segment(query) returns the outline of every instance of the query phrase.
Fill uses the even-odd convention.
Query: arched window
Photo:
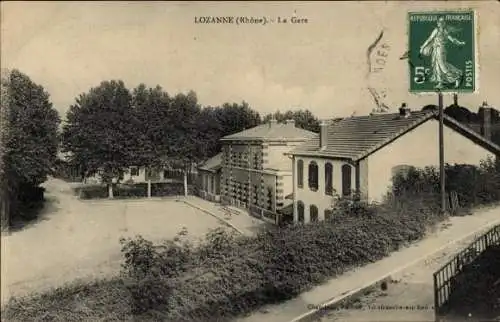
[[[333,195],[333,168],[331,163],[327,162],[325,165],[325,194],[328,195]]]
[[[324,220],[326,221],[330,221],[332,217],[332,210],[330,209],[326,209],[324,212]]]
[[[304,223],[304,205],[302,201],[298,201],[297,204],[298,222],[300,223]]]
[[[318,166],[315,161],[311,161],[309,164],[308,171],[308,178],[309,188],[314,191],[316,191],[318,188]]]
[[[302,188],[303,186],[303,175],[304,177],[303,170],[303,160],[298,160],[297,163],[297,184],[299,188]]]
[[[352,168],[350,165],[346,164],[345,163],[342,167],[342,194],[343,196],[347,196],[351,194],[352,190],[351,176]]]
[[[318,220],[318,208],[314,205],[310,205],[310,221],[313,222],[317,222]]]

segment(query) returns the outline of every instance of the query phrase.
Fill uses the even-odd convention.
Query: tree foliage
[[[36,84],[26,75],[17,70],[13,70],[10,75],[9,138],[7,142],[7,164],[12,172],[16,176],[18,181],[22,181],[36,186],[44,182],[52,171],[57,154],[58,144],[58,128],[60,121],[58,113],[53,107],[48,94],[42,86]]]
[[[83,167],[87,175],[96,173],[97,171],[102,170],[103,179],[108,182],[113,178],[121,175],[129,165],[135,163],[135,158],[142,147],[137,134],[138,125],[132,112],[131,99],[131,94],[122,81],[104,81],[97,87],[91,88],[89,92],[81,94],[76,100],[75,104],[71,106],[67,114],[67,122],[63,128],[63,152],[70,152],[73,163]]]
[[[57,157],[58,143],[58,127],[60,123],[58,112],[53,108],[49,95],[42,86],[35,83],[25,74],[17,70],[12,70],[8,75],[5,97],[6,100],[2,99],[2,112],[7,120],[5,132],[5,147],[3,157],[4,171],[9,189],[9,198],[11,202],[11,210],[10,217],[25,217],[27,208],[33,208],[28,204],[32,201],[37,203],[43,200],[42,190],[38,186],[47,180],[48,175],[52,175]]]
[[[294,111],[290,110],[283,112],[279,111],[279,110],[271,114],[267,114],[262,121],[266,122],[273,118],[279,122],[283,122],[286,120],[293,119],[297,127],[310,131],[317,133],[319,133],[320,123],[317,117],[312,114],[313,113],[308,110],[299,109]]]
[[[122,81],[107,81],[85,93],[80,95],[67,113],[67,121],[63,129],[63,151],[70,152],[73,164],[83,168],[87,176],[102,170],[107,182],[114,178],[118,178],[131,166],[145,166],[151,168],[159,168],[167,166],[186,169],[193,164],[217,154],[220,150],[219,139],[224,136],[260,124],[260,115],[250,108],[247,103],[226,103],[219,107],[201,108],[195,92],[181,93],[170,95],[158,85],[154,88],[141,84],[129,92]]]
[[[198,129],[201,136],[200,139],[203,143],[201,147],[206,157],[210,157],[220,152],[221,146],[220,139],[225,136],[245,130],[259,125],[261,121],[259,113],[253,110],[244,100],[242,103],[225,103],[221,106],[217,107],[206,107],[202,109],[198,121]]]

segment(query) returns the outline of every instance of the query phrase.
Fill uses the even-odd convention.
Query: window
[[[351,194],[352,190],[351,183],[351,175],[352,169],[350,165],[346,164],[342,166],[342,194],[343,196],[347,196]]]
[[[297,184],[299,188],[302,188],[303,186],[303,160],[298,160],[297,165]]]
[[[327,162],[325,165],[325,194],[328,195],[333,195],[333,168],[331,163]]]
[[[268,210],[272,210],[273,202],[273,189],[270,187],[268,187]]]
[[[254,185],[254,204],[257,205],[258,205],[259,201],[258,199],[259,195],[259,187],[256,185]]]
[[[299,201],[298,200],[297,204],[298,222],[303,223],[304,223],[304,206],[303,202]]]
[[[328,209],[327,208],[324,212],[324,220],[326,221],[330,221],[332,217],[332,210]]]
[[[317,163],[313,161],[309,163],[308,172],[308,178],[309,188],[314,191],[317,191],[318,187],[318,165],[316,164]]]
[[[318,208],[314,205],[310,205],[310,221],[313,222],[318,222]]]
[[[213,175],[211,178],[211,192],[214,193],[215,193],[215,178]]]
[[[138,176],[139,174],[139,169],[136,167],[132,167],[130,171],[131,176]]]

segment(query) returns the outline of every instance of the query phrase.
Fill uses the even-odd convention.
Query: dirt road
[[[81,201],[74,196],[71,185],[59,179],[51,179],[45,183],[47,203],[40,221],[8,236],[2,236],[1,270],[2,278],[1,288],[2,304],[12,295],[21,295],[35,290],[40,291],[79,278],[89,278],[114,274],[119,270],[121,262],[119,238],[141,234],[147,239],[155,240],[172,237],[184,227],[188,228],[188,233],[194,237],[202,236],[211,228],[220,227],[220,223],[214,218],[183,203],[173,200],[149,200],[145,199],[131,200],[115,200]]]

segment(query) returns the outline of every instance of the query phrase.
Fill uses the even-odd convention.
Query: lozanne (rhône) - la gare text
[[[234,24],[238,25],[243,24],[250,24],[265,25],[272,21],[265,17],[259,17],[237,16],[195,16],[194,23],[197,24]]]
[[[194,21],[195,23],[208,24],[234,24],[235,22],[235,17],[231,16],[196,16]]]

